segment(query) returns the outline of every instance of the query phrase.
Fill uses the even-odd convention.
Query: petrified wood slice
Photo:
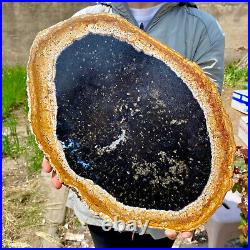
[[[151,228],[170,228],[179,231],[191,230],[205,222],[222,202],[225,194],[230,189],[232,182],[232,162],[235,148],[233,138],[232,128],[215,87],[196,65],[160,43],[118,16],[110,14],[95,14],[71,18],[39,33],[32,46],[28,66],[28,89],[30,110],[29,117],[36,140],[65,185],[72,188],[85,200],[92,210],[106,219],[113,220],[115,216],[125,221],[134,219],[143,222],[149,219]]]

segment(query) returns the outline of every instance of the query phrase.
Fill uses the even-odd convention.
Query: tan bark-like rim
[[[39,33],[33,43],[27,68],[28,76],[27,82],[28,86],[29,108],[29,118],[33,132],[39,145],[64,184],[76,190],[79,196],[89,205],[90,209],[105,219],[112,221],[115,216],[126,222],[133,219],[143,223],[149,219],[149,226],[154,228],[171,229],[178,231],[190,231],[207,221],[210,217],[221,204],[227,191],[232,187],[233,164],[235,148],[231,123],[224,109],[216,88],[197,65],[185,59],[178,53],[162,44],[122,18],[113,14],[102,13],[74,17],[59,23]],[[119,202],[102,188],[91,181],[78,176],[69,168],[61,145],[56,136],[56,122],[57,108],[54,79],[55,75],[55,63],[60,52],[75,41],[90,33],[110,35],[131,45],[138,50],[159,59],[169,66],[186,84],[199,103],[204,112],[211,145],[212,157],[212,164],[211,173],[207,184],[202,193],[195,201],[178,211],[169,211],[148,209],[126,206]]]

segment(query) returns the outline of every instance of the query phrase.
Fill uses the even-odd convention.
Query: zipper
[[[144,26],[142,22],[139,27],[140,29],[144,31]]]
[[[147,32],[153,27],[155,23],[159,21],[161,15],[158,15],[162,12],[164,12],[164,13],[170,10],[174,7],[177,6],[170,3],[169,7],[168,5],[167,7],[166,4],[162,6],[161,7],[155,14],[148,24],[145,28],[144,31]],[[162,10],[166,9],[165,10],[165,11]]]
[[[130,9],[127,4],[128,3],[123,3],[124,8],[125,7],[127,15],[128,14],[126,18],[126,19],[132,23],[136,26],[140,28],[139,25],[133,15]],[[119,12],[119,9],[118,10]]]

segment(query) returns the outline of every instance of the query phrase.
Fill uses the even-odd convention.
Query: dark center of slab
[[[150,209],[179,210],[197,199],[202,192],[209,178],[211,167],[211,149],[203,111],[184,82],[166,65],[161,61],[136,50],[130,45],[112,37],[90,34],[75,42],[62,51],[56,62],[56,74],[55,79],[58,110],[57,119],[57,138],[62,142],[67,161],[72,170],[78,175],[92,180],[125,205]]]

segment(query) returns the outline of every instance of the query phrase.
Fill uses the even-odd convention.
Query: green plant
[[[3,118],[4,118],[8,117],[13,109],[14,108],[24,103],[27,98],[26,97],[26,71],[24,67],[18,66],[14,66],[16,67],[3,67],[2,72],[2,114]]]
[[[7,156],[13,158],[17,158],[22,154],[24,155],[28,172],[31,174],[38,171],[41,167],[41,163],[43,158],[43,154],[42,152],[38,147],[35,140],[34,135],[33,135],[28,127],[26,129],[27,136],[21,140],[18,136],[16,129],[17,123],[16,119],[12,116],[4,120],[3,124],[2,139],[2,154],[3,156]]]
[[[41,150],[39,148],[35,140],[35,138],[33,134],[31,132],[29,128],[27,128],[26,148],[26,162],[28,169],[29,172],[32,173],[36,172],[41,169],[41,163],[43,158],[43,154]]]
[[[240,241],[241,245],[245,247],[246,246],[248,245],[248,203],[247,205],[248,197],[248,170],[247,166],[248,164],[248,160],[247,149],[238,148],[237,152],[236,157],[234,172],[234,183],[235,183],[232,189],[233,192],[237,191],[240,193],[241,197],[241,202],[238,206],[241,210],[241,222],[239,228],[241,233],[240,236]]]
[[[12,158],[16,158],[17,157],[21,154],[22,150],[16,130],[16,126],[17,124],[16,120],[12,117],[8,119],[3,123],[2,140],[2,155],[4,156],[8,156]]]
[[[239,85],[240,86],[244,88],[246,87],[245,85],[248,81],[248,67],[238,68],[236,63],[231,63],[225,67],[224,83],[227,87],[228,86],[234,87]]]

